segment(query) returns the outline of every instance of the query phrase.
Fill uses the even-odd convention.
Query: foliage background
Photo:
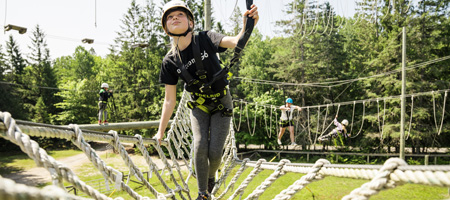
[[[235,101],[235,126],[240,125],[237,134],[237,142],[243,144],[264,144],[265,148],[278,148],[275,144],[278,129],[276,123],[278,112],[275,107],[281,106],[287,97],[293,98],[296,105],[305,107],[302,112],[296,114],[296,142],[306,147],[320,134],[326,131],[321,124],[328,124],[336,114],[342,119],[351,119],[353,138],[345,143],[368,152],[380,152],[393,150],[398,152],[400,125],[400,102],[398,98],[383,100],[401,94],[401,73],[397,70],[401,69],[402,27],[407,27],[407,62],[409,67],[442,57],[442,61],[413,68],[407,71],[406,93],[411,94],[449,89],[450,63],[446,57],[450,51],[450,17],[449,0],[420,0],[411,5],[411,0],[400,0],[393,4],[388,0],[358,0],[357,12],[353,17],[345,18],[334,14],[334,8],[329,4],[316,1],[295,0],[285,6],[286,18],[276,24],[284,30],[280,37],[264,38],[256,28],[244,52],[239,66],[232,69],[234,77],[229,85]],[[165,89],[158,81],[161,62],[170,45],[170,38],[165,35],[160,24],[161,9],[151,3],[144,6],[138,4],[133,0],[122,21],[121,30],[117,30],[117,37],[110,53],[104,57],[97,56],[94,49],[76,48],[73,54],[50,60],[51,49],[47,48],[45,31],[36,25],[32,31],[32,43],[25,47],[19,47],[12,33],[0,46],[0,110],[10,112],[15,119],[54,124],[75,124],[95,123],[97,119],[97,104],[99,85],[106,81],[114,92],[114,97],[110,107],[110,122],[122,122],[159,120]],[[411,130],[406,145],[416,153],[426,152],[428,147],[448,147],[449,137],[448,109],[443,111],[447,93],[437,92],[432,95],[419,95],[407,99],[406,127],[412,114]],[[213,31],[234,36],[241,27],[240,9],[236,9],[232,18],[236,25],[230,30],[224,30],[223,25],[213,19]],[[197,24],[202,23],[203,3],[199,0],[187,0],[188,5],[194,12]],[[381,101],[363,104],[336,106],[341,102],[354,101],[377,98]],[[129,130],[120,133],[131,135],[138,133],[150,138],[157,130]],[[229,62],[232,54],[231,49],[220,57],[225,64]],[[52,141],[45,145],[56,147],[64,145],[63,141]],[[332,104],[338,104],[328,107],[306,109],[307,106]],[[32,53],[28,55],[21,54],[21,48],[29,48]],[[148,48],[134,48],[134,44],[148,44]],[[178,85],[178,96],[183,92],[181,80]],[[8,148],[9,143],[1,139],[2,146]],[[202,30],[198,24],[195,29]],[[361,106],[365,106],[365,115]],[[444,122],[440,129],[440,120]]]

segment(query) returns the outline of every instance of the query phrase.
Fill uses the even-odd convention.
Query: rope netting
[[[72,124],[65,128],[50,125],[44,126],[18,125],[8,112],[0,112],[0,119],[6,129],[2,132],[0,123],[0,136],[19,146],[39,167],[44,167],[51,175],[53,185],[45,187],[41,189],[16,183],[12,180],[0,177],[0,199],[87,199],[69,193],[64,186],[64,180],[93,199],[112,199],[80,179],[72,170],[63,163],[57,161],[42,148],[29,136],[52,138],[57,138],[69,140],[83,152],[97,170],[104,176],[107,189],[111,183],[117,191],[125,191],[128,196],[114,198],[118,199],[182,199],[192,199],[191,192],[188,182],[190,178],[196,178],[196,173],[193,164],[193,137],[190,124],[189,110],[184,106],[188,98],[188,94],[184,93],[166,138],[159,145],[153,138],[145,138],[140,135],[131,136],[119,135],[115,130],[107,133],[98,133],[81,130],[77,125]],[[412,183],[446,187],[450,187],[450,166],[408,166],[404,160],[397,158],[391,158],[382,165],[347,165],[331,164],[325,159],[320,159],[314,164],[291,163],[288,159],[282,159],[279,163],[266,162],[263,158],[257,161],[243,160],[238,160],[233,125],[231,121],[229,134],[225,142],[221,165],[217,174],[217,182],[211,194],[211,199],[222,199],[229,193],[229,199],[241,198],[244,193],[248,193],[247,199],[258,199],[274,182],[287,173],[295,173],[306,174],[275,196],[274,199],[289,199],[312,182],[320,180],[327,176],[332,176],[371,180],[371,181],[354,190],[342,199],[367,199],[383,190],[393,188],[404,183]],[[139,181],[151,192],[152,196],[142,196],[137,192],[124,180],[122,172],[105,162],[87,141],[99,141],[108,142],[120,156],[129,170],[129,176],[133,176]],[[134,143],[139,150],[147,163],[146,168],[141,168],[136,165],[126,150],[123,143]],[[245,191],[254,178],[264,170],[272,170],[271,174],[252,191]],[[159,167],[149,154],[150,145],[156,150],[164,167]],[[254,168],[246,177],[240,177],[248,167]],[[146,171],[157,178],[149,180],[143,176]],[[163,189],[157,189],[154,185],[161,185]],[[240,186],[233,187],[240,181]],[[236,168],[232,178],[231,172]],[[164,173],[169,178],[164,178]]]

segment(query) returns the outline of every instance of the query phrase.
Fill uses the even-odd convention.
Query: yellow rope
[[[114,191],[107,197],[110,197],[115,193],[116,189],[112,190]]]

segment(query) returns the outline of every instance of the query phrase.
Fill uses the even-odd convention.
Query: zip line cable
[[[375,102],[380,100],[381,99],[388,100],[401,98],[401,95],[395,95],[391,96],[385,97],[380,97],[369,99],[358,100],[342,102],[333,103],[317,105],[299,107],[303,109],[310,108],[314,108],[332,106],[336,105],[339,106],[343,105],[347,105],[355,103]],[[405,97],[429,95],[435,93],[445,93],[445,98],[446,100],[447,94],[450,90],[450,89],[445,89],[443,90],[429,91],[425,92],[421,92],[406,94]],[[255,102],[248,102],[241,99],[240,101],[246,102],[248,104],[255,104]],[[274,106],[269,104],[265,106]],[[280,108],[274,108],[276,109],[274,110],[278,109]],[[238,100],[234,100],[232,101],[236,101]],[[261,105],[263,104],[257,103]],[[445,107],[445,103],[444,106],[442,107]]]
[[[235,77],[233,78],[244,80],[250,80],[250,81],[262,84],[274,85],[291,86],[300,86],[321,87],[333,87],[338,86],[352,82],[366,79],[379,77],[396,73],[401,72],[402,69],[396,69],[391,71],[378,74],[370,76],[344,80],[332,81],[326,82],[304,83],[293,83],[274,81],[258,79],[255,79],[243,77]],[[405,68],[406,71],[414,69],[432,64],[450,59],[450,55],[448,56],[447,56],[431,60],[416,64],[410,65],[409,67]],[[332,85],[326,86],[326,84],[335,84],[337,83],[341,83],[343,84],[336,85]]]
[[[333,99],[333,101],[336,101],[349,87],[355,82],[350,82],[352,83],[348,84],[346,88]],[[360,72],[357,76],[358,77],[360,77],[362,73],[366,71],[368,68],[368,67],[366,68]],[[369,66],[371,66],[370,64]]]
[[[395,95],[391,96],[385,97],[380,97],[376,98],[360,100],[343,102],[338,103],[324,104],[320,105],[308,106],[301,107],[301,108],[305,108],[310,107],[310,108],[319,107],[324,107],[332,105],[346,105],[354,103],[352,102],[361,103],[366,101],[370,102],[371,101],[376,101],[382,98],[387,99],[394,99],[399,98],[402,96],[400,95]],[[22,86],[35,87],[43,89],[59,90],[64,91],[76,91],[88,93],[98,92],[96,91],[84,90],[66,89],[51,87],[42,86],[30,85],[20,84],[2,81],[0,81],[0,84],[4,84],[18,86]],[[426,95],[432,94],[434,98],[434,93],[441,93],[445,92],[447,96],[447,93],[450,89],[446,89],[444,90],[431,91],[423,92],[413,93],[405,95],[405,97],[417,96]],[[142,89],[162,86],[164,84],[157,84],[159,85],[140,87],[135,89]],[[129,91],[121,90],[115,90],[115,92],[119,92],[126,93]],[[243,101],[241,98],[241,103],[244,102],[252,104],[250,103],[252,102]],[[273,106],[269,104],[265,106]],[[236,101],[238,100],[234,100],[232,101]]]
[[[0,81],[0,84],[10,85],[17,86],[22,86],[30,88],[36,88],[52,90],[66,91],[70,91],[86,93],[96,93],[99,91],[85,90],[67,89],[52,87],[43,86],[31,85],[22,84],[14,83],[10,82]],[[137,89],[137,90],[164,86],[164,84],[156,84],[158,85],[140,87],[134,88]],[[126,90],[114,90],[114,92],[120,93],[120,92],[124,93],[128,93],[130,91]]]
[[[6,25],[7,13],[7,0],[5,0],[5,12],[4,23],[3,27],[7,26]],[[4,33],[6,33],[6,31],[4,28]]]
[[[95,23],[95,28],[97,28],[97,0],[95,0],[95,20],[94,25]]]

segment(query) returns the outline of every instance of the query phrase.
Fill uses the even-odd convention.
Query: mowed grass
[[[341,199],[352,191],[370,180],[366,180],[334,177],[330,176],[331,177],[326,177],[322,180],[318,180],[309,184],[295,195],[292,199],[313,199],[317,200],[324,199]],[[385,190],[376,195],[372,196],[371,199],[387,199],[391,200],[416,199],[443,199],[448,198],[448,188],[444,187],[429,186],[414,184],[408,184],[388,190]],[[260,199],[273,199],[275,196],[301,178],[305,174],[293,173],[287,173],[277,179],[269,188],[265,190]],[[245,198],[255,189],[268,177],[274,172],[270,170],[264,170],[254,178],[254,180],[250,183],[242,197]],[[252,168],[247,168],[238,182],[238,185],[249,174]]]
[[[321,180],[314,181],[298,192],[292,199],[304,199],[319,200],[340,199],[362,185],[371,180],[367,180],[333,177],[329,176]],[[415,199],[419,200],[426,199],[434,200],[449,198],[448,192],[448,188],[444,187],[430,186],[415,184],[405,184],[392,189],[384,190],[369,199],[387,199],[392,200]],[[267,188],[259,199],[273,199],[275,196],[301,178],[305,174],[293,173],[286,173],[278,178],[271,186]],[[75,171],[76,175],[82,180],[95,188],[100,184],[104,184],[103,175],[90,163],[86,163]],[[35,166],[34,162],[25,155],[1,155],[0,162],[16,168],[27,169]],[[101,156],[102,160],[108,165],[128,175],[128,168],[119,155],[109,153]],[[269,176],[274,172],[270,170],[265,170],[256,176],[246,189],[241,197],[244,199]],[[146,186],[131,181],[127,184],[141,196],[155,197]],[[111,198],[122,197],[125,199],[133,199],[126,191],[118,191],[114,189],[114,183],[109,183],[111,190],[103,193]],[[56,159],[74,155],[81,153],[81,151],[69,150],[65,151],[50,151],[49,153]],[[153,188],[162,193],[167,193],[164,186],[154,173],[149,181]],[[253,168],[247,168],[230,191],[225,195],[223,199],[227,199],[239,186],[242,181],[246,178]],[[188,183],[190,197],[195,198],[197,195],[197,180],[191,176]],[[167,185],[171,188],[175,188],[175,185],[166,169],[162,176]],[[174,176],[178,184],[183,184],[181,180],[187,178],[187,171],[182,171],[182,178],[174,168]],[[149,167],[145,163],[139,162],[134,162],[143,171],[148,171]],[[228,184],[240,166],[236,166],[232,171],[227,179],[226,184]],[[219,190],[219,195],[225,189],[222,184]],[[132,177],[131,180],[137,181],[136,177]],[[176,199],[180,199],[179,193]],[[183,192],[184,197],[188,196]],[[70,183],[65,183],[65,185],[70,185]]]
[[[0,175],[12,173],[20,171],[27,170],[32,168],[37,167],[35,161],[32,159],[26,154],[22,152],[2,152],[2,154],[0,157]],[[46,153],[56,159],[64,158],[68,157],[82,153],[82,151],[78,150],[51,150]]]
[[[340,199],[349,194],[354,190],[370,180],[355,179],[335,177],[330,176],[323,179],[312,182],[296,194],[292,199],[302,199],[321,200]],[[415,184],[404,184],[393,189],[380,191],[380,193],[371,197],[371,199],[380,199],[399,200],[412,199],[423,200],[444,199],[449,198],[448,192],[448,188],[444,187],[431,186]],[[267,188],[259,199],[272,199],[282,191],[301,178],[305,174],[295,173],[287,173],[278,178],[269,188]],[[270,170],[265,170],[256,176],[246,189],[242,197],[243,200],[262,183],[262,182],[274,172]],[[85,181],[100,179],[104,177],[97,171],[95,175],[91,173],[97,170],[90,164],[82,167],[84,172],[80,173],[81,179]],[[108,165],[118,169],[127,174],[128,172],[124,162],[119,162],[113,158],[118,156],[109,154],[109,158],[101,157]],[[147,196],[151,198],[157,198],[144,186],[130,181],[129,186],[141,196]],[[242,181],[247,177],[253,168],[247,168],[230,191],[225,195],[223,199],[227,199],[239,186]],[[154,175],[148,180],[154,189],[162,193],[167,193],[160,181]],[[192,176],[188,182],[191,197],[194,198],[197,196],[197,181]],[[105,195],[115,198],[118,197],[131,198],[127,192],[112,190]],[[171,188],[176,188],[171,178],[170,174],[166,171],[162,176],[167,185]],[[228,184],[233,177],[240,166],[236,166],[232,171],[227,179],[226,184]],[[181,178],[174,168],[174,176],[178,183],[182,185]],[[225,189],[222,184],[217,194],[221,194]],[[149,168],[145,165],[138,167],[143,171]],[[185,170],[181,175],[185,178],[188,176]],[[137,181],[136,177],[132,177],[131,180]],[[180,199],[179,193],[176,199]],[[110,188],[114,187],[111,183]],[[182,194],[186,197],[185,193]]]

